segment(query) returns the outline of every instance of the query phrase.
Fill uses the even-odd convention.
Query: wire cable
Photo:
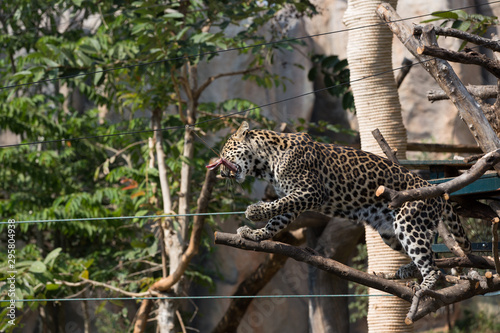
[[[132,219],[139,218],[137,219],[155,218],[178,217],[206,216],[219,215],[242,214],[246,213],[243,211],[238,212],[225,212],[203,213],[175,214],[159,215],[151,215],[131,216],[109,217],[80,218],[62,219],[35,220],[30,220],[10,222],[6,222],[4,221],[0,222],[0,225],[5,224],[19,224],[38,223],[61,222],[75,222],[90,221],[113,220],[128,219]]]
[[[197,122],[191,125],[187,125],[173,126],[156,129],[152,129],[133,131],[116,133],[112,134],[96,135],[63,139],[46,140],[4,145],[0,145],[0,148],[15,147],[20,146],[41,144],[62,142],[69,141],[75,141],[87,139],[94,139],[142,133],[149,133],[159,131],[163,131],[187,128],[193,128],[202,124],[213,121],[252,111],[258,109],[281,103],[330,89],[347,85],[351,83],[385,74],[388,72],[399,70],[406,67],[410,67],[430,60],[424,60],[426,61],[415,62],[410,65],[403,66],[382,72],[370,75],[354,80],[344,82],[331,86],[318,89],[291,97],[268,103],[258,106],[214,117],[214,118]]]
[[[271,299],[282,298],[287,299],[320,298],[334,298],[357,297],[396,297],[395,295],[389,294],[325,294],[313,295],[300,294],[296,295],[232,295],[224,296],[226,295],[200,296],[161,296],[139,297],[105,297],[91,298],[93,297],[85,298],[56,298],[34,299],[14,299],[15,302],[55,302],[78,301],[126,301],[149,300],[208,300],[231,299]],[[500,292],[490,292],[480,296],[499,296]],[[6,299],[4,300],[0,300],[0,303],[5,302],[10,302],[10,300]]]
[[[264,298],[268,299],[277,298],[331,298],[354,297],[397,297],[390,294],[334,294],[328,295],[324,294],[318,295],[298,295],[234,295],[225,296],[221,295],[207,296],[167,296],[135,297],[115,297],[109,298],[105,297],[95,298],[58,298],[50,299],[52,298],[44,299],[16,299],[15,302],[52,302],[75,301],[104,301],[135,300],[197,300],[230,299],[260,299]],[[0,300],[0,302],[9,302],[9,300]]]

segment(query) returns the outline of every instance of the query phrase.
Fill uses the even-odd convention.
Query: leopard
[[[467,255],[471,249],[471,244],[450,202],[441,197],[406,202],[399,208],[390,207],[387,199],[375,195],[378,187],[383,186],[399,191],[432,186],[429,182],[399,164],[373,153],[345,146],[314,141],[308,133],[280,133],[268,130],[250,129],[248,122],[244,121],[225,143],[221,151],[221,177],[233,179],[240,184],[249,176],[266,181],[275,188],[279,199],[269,202],[260,202],[249,205],[245,212],[246,219],[255,222],[267,222],[263,228],[253,230],[247,226],[238,227],[237,234],[242,238],[255,241],[268,240],[284,229],[302,213],[308,211],[318,212],[327,216],[345,218],[361,225],[368,225],[377,231],[385,243],[391,248],[410,257],[411,262],[401,267],[395,274],[395,278],[404,279],[418,277],[422,279],[421,284],[415,283],[415,289],[433,289],[441,274],[435,263],[431,245],[440,219],[445,222],[452,236]]]

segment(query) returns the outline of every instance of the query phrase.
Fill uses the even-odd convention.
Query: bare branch
[[[435,259],[436,266],[440,268],[449,268],[458,267],[467,268],[490,269],[495,269],[495,264],[493,258],[481,256],[477,256],[469,254],[468,256],[464,257],[459,257],[443,258]]]
[[[413,64],[413,61],[405,57],[402,62],[402,67],[398,74],[396,78],[396,84],[397,88],[399,88],[411,69]]]
[[[500,43],[496,40],[485,38],[480,36],[456,29],[452,28],[446,27],[435,26],[436,35],[453,37],[461,39],[483,47],[488,48],[496,52],[500,52]],[[415,34],[422,34],[423,26],[415,26],[414,29]]]
[[[389,208],[397,208],[402,206],[407,201],[412,201],[444,195],[446,199],[449,194],[462,188],[478,179],[488,170],[492,168],[500,162],[500,148],[485,155],[475,164],[468,170],[461,175],[447,182],[438,185],[402,191],[397,191],[381,186],[376,190],[376,196],[386,198],[389,202]]]
[[[154,132],[154,141],[156,146],[156,150],[159,176],[163,200],[163,211],[167,214],[171,213],[172,209],[172,200],[170,194],[170,189],[167,176],[167,169],[165,165],[165,156],[162,145],[163,141],[162,131],[161,130],[162,110],[158,108],[153,109],[152,121],[152,125]]]
[[[248,74],[254,71],[258,70],[262,68],[262,66],[257,66],[246,70],[223,73],[213,76],[209,77],[206,81],[202,83],[198,89],[193,93],[194,98],[197,99],[206,88],[217,79],[224,77],[239,75],[243,75]]]
[[[127,296],[134,297],[141,297],[150,296],[158,293],[153,293],[149,291],[148,292],[136,293],[127,291],[105,283],[92,280],[83,278],[84,277],[79,278],[83,281],[79,282],[72,282],[61,280],[55,280],[55,282],[61,284],[72,287],[80,287],[86,284],[89,284],[95,286],[101,287],[112,290]]]
[[[482,67],[498,78],[500,78],[500,64],[498,61],[491,59],[484,55],[470,50],[465,50],[465,52],[458,52],[445,49],[441,48],[437,46],[423,45],[417,49],[417,53],[424,55],[431,56],[450,61],[455,62],[466,64],[473,64],[478,65]]]
[[[465,88],[473,96],[482,99],[496,98],[498,93],[496,85],[470,85]],[[449,99],[448,95],[442,90],[429,90],[427,93],[428,100],[432,102],[436,101],[445,100]]]
[[[465,257],[466,255],[463,250],[459,245],[452,235],[444,223],[442,219],[440,219],[438,223],[437,230],[439,234],[443,240],[444,243],[452,253],[459,257]]]
[[[107,160],[108,161],[108,162],[112,160],[121,155],[122,155],[122,157],[126,162],[128,167],[132,169],[132,163],[130,157],[127,155],[123,154],[125,151],[134,146],[145,143],[146,141],[147,140],[142,140],[133,143],[121,149],[116,149],[112,147],[107,146],[97,142],[96,145],[113,153],[114,153],[114,155],[106,159],[106,161],[102,163],[100,166],[101,168]]]
[[[436,291],[426,291],[414,297],[411,289],[395,282],[376,275],[372,275],[356,270],[331,259],[325,258],[305,249],[269,240],[256,242],[242,238],[238,235],[218,232],[215,236],[215,243],[234,247],[242,249],[283,255],[308,264],[345,279],[371,287],[397,296],[412,303],[412,311],[408,314],[407,323],[415,321],[443,306],[461,301],[477,295],[483,295],[487,293],[500,290],[500,277],[489,274],[484,277],[471,276],[467,277],[462,281],[457,279],[455,285]],[[455,262],[470,265],[482,261],[482,257],[469,256],[469,258],[453,258]],[[438,267],[443,263],[450,265],[449,259],[442,259],[437,261]],[[422,300],[422,295],[431,296]]]
[[[261,252],[280,254],[305,263],[326,271],[347,280],[359,283],[380,290],[390,293],[410,302],[412,298],[413,294],[411,289],[395,282],[389,281],[380,277],[356,270],[337,261],[314,254],[312,254],[306,249],[297,247],[287,244],[268,240],[257,242],[245,239],[236,234],[232,234],[216,232],[215,237],[215,244],[225,245],[246,250],[251,250]]]
[[[388,159],[397,164],[399,164],[399,160],[398,160],[396,155],[397,151],[395,148],[393,151],[389,145],[378,128],[374,130],[373,129],[372,134],[387,157]]]

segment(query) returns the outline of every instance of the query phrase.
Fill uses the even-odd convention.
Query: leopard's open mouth
[[[217,168],[222,165],[223,165],[223,169],[221,171],[221,176],[224,177],[232,178],[236,178],[237,176],[241,171],[241,167],[238,165],[227,160],[223,158],[219,158],[218,160],[213,163],[206,166],[207,169],[213,170]]]

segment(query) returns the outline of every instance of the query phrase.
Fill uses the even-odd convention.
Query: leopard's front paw
[[[267,215],[265,210],[264,203],[258,203],[248,206],[245,212],[246,218],[250,220],[255,222],[268,220],[269,218],[265,215]]]
[[[261,229],[253,230],[247,226],[244,226],[237,229],[237,233],[240,237],[251,240],[255,241],[259,241],[271,238],[270,237],[266,232],[265,229]]]

